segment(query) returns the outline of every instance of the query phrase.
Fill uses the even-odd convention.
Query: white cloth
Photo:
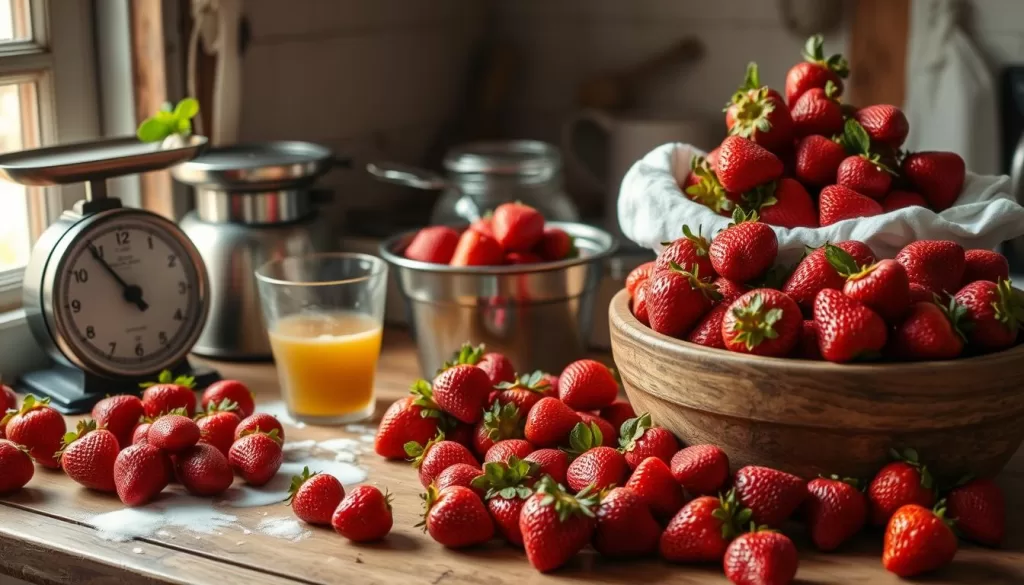
[[[868,244],[879,258],[892,258],[904,246],[912,241],[926,239],[945,239],[957,241],[967,249],[992,249],[1004,241],[1024,235],[1024,209],[1007,194],[1009,178],[1004,176],[983,176],[968,172],[963,190],[955,206],[940,213],[921,207],[905,208],[877,216],[847,220],[822,228],[785,228],[772,226],[779,240],[779,261],[788,265],[798,261],[807,246],[818,247],[827,242],[859,240]],[[699,226],[705,236],[710,236],[727,227],[731,220],[686,197],[678,186],[688,173],[692,156],[704,153],[688,144],[670,143],[657,148],[633,165],[623,180],[618,201],[618,217],[623,234],[638,245],[657,251],[663,247],[660,243],[681,237],[681,226],[685,224],[696,230]]]

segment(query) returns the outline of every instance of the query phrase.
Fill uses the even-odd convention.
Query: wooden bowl
[[[997,353],[951,361],[898,364],[845,364],[752,356],[709,348],[661,335],[637,321],[630,311],[627,290],[614,296],[609,310],[612,351],[626,391],[637,413],[645,411],[688,444],[714,443],[726,450],[734,469],[750,464],[766,465],[806,477],[834,473],[852,477],[869,477],[888,461],[888,449],[914,447],[937,475],[957,478],[966,473],[989,477],[1000,471],[1024,440],[1024,345]]]

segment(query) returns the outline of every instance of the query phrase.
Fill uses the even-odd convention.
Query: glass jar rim
[[[387,263],[380,257],[368,254],[352,252],[328,252],[308,254],[299,256],[289,256],[268,261],[254,271],[255,277],[261,282],[281,286],[300,286],[304,287],[331,286],[360,283],[379,277],[387,272]],[[340,260],[343,259],[365,260],[371,264],[371,268],[364,274],[348,278],[325,280],[289,279],[272,276],[268,273],[274,268],[279,267],[290,261],[325,260]]]

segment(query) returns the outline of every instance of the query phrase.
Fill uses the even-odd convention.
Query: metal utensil
[[[227,191],[262,192],[304,187],[336,166],[348,166],[348,160],[336,158],[331,150],[316,144],[298,141],[272,141],[211,148],[202,156],[172,169],[174,178],[186,184],[199,188]]]
[[[563,229],[571,236],[580,252],[578,257],[561,261],[529,265],[481,267],[456,267],[419,262],[405,258],[402,253],[416,232],[408,232],[395,236],[381,244],[380,255],[394,267],[393,272],[408,311],[423,374],[428,377],[465,342],[484,343],[492,350],[504,353],[522,371],[544,370],[555,373],[585,354],[593,320],[595,302],[605,259],[615,252],[618,244],[610,234],[598,228],[578,223],[549,222],[548,225]]]
[[[461,217],[471,222],[483,217],[484,213],[477,202],[470,195],[459,189],[457,185],[438,174],[422,168],[390,162],[378,162],[367,163],[366,171],[375,177],[385,182],[418,189],[435,191],[449,189],[460,192],[464,196],[459,198],[455,206],[456,213]]]

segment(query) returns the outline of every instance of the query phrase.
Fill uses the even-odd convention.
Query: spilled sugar
[[[123,542],[136,538],[149,537],[169,527],[175,527],[191,533],[212,534],[218,529],[233,525],[237,520],[236,516],[220,512],[213,508],[209,500],[192,496],[178,490],[170,490],[159,499],[143,507],[122,509],[92,517],[88,522],[97,529],[102,539]]]
[[[259,411],[270,414],[286,425],[298,428],[305,428],[306,424],[296,420],[290,415],[284,402],[280,401],[276,401],[260,405]]]
[[[311,532],[305,529],[303,525],[293,517],[282,517],[278,518],[264,518],[256,528],[262,533],[273,537],[285,539],[293,542],[297,542],[309,537]]]

